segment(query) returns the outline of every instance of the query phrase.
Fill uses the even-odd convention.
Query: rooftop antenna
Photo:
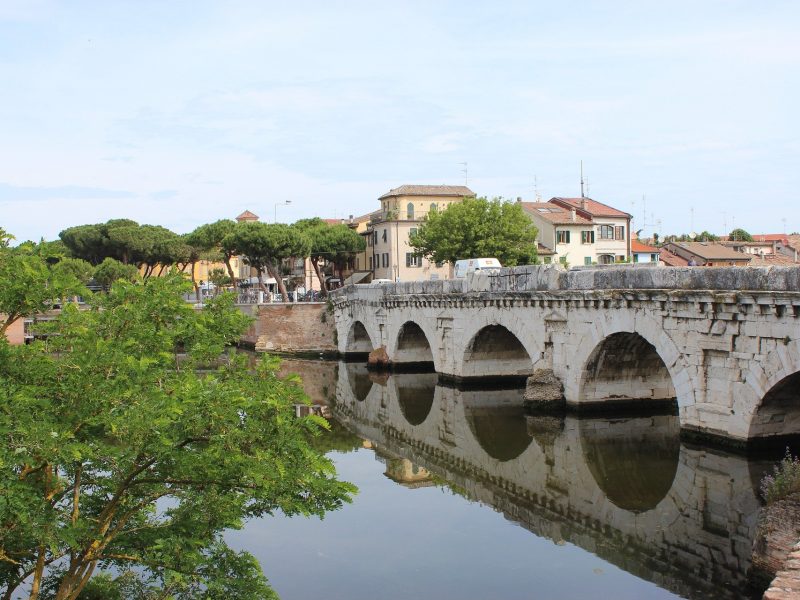
[[[692,206],[690,209],[690,231],[694,232],[694,209]]]
[[[540,194],[538,190],[538,180],[535,174],[534,179],[534,183],[535,201],[540,203],[541,199],[541,198]],[[784,229],[785,227],[785,218],[784,220]]]
[[[583,179],[585,179],[586,190],[586,194],[588,195],[590,194],[590,190],[589,177],[587,176]]]
[[[580,164],[580,175],[581,197],[585,199],[584,186],[583,165],[581,159]]]
[[[468,164],[466,161],[464,162],[457,163],[463,166],[461,170],[464,175],[465,186],[469,185],[468,184]]]

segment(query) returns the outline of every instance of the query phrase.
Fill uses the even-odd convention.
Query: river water
[[[229,534],[231,545],[253,552],[283,600],[336,599],[340,598],[423,599],[745,598],[760,597],[762,589],[753,589],[747,578],[760,505],[758,483],[773,461],[752,459],[681,442],[678,416],[666,414],[612,418],[534,417],[523,413],[522,390],[463,390],[438,384],[436,374],[373,375],[362,364],[319,361],[285,361],[284,370],[300,373],[311,400],[331,414],[332,433],[321,442],[335,463],[341,478],[359,486],[355,501],[321,520],[277,517],[250,521],[243,530]]]

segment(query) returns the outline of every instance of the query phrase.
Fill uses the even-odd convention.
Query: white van
[[[494,258],[476,258],[472,259],[457,260],[455,264],[454,273],[454,278],[463,278],[473,271],[491,271],[500,269],[502,266],[498,259]]]

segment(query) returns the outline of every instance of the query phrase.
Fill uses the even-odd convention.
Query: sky
[[[633,229],[664,234],[706,230],[724,234],[735,226],[757,233],[800,231],[800,117],[800,2],[789,1],[705,0],[571,2],[435,0],[393,2],[160,1],[0,0],[0,226],[20,239],[54,239],[65,227],[123,217],[180,231],[250,210],[266,221],[290,222],[305,217],[344,218],[378,209],[378,196],[402,184],[464,184],[481,196],[532,199],[580,195],[581,160],[590,197],[633,214]]]

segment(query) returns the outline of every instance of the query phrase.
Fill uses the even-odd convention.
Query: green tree
[[[480,257],[496,257],[505,267],[534,263],[537,259],[536,238],[538,231],[519,203],[507,202],[500,199],[466,198],[461,202],[452,204],[442,212],[432,211],[415,234],[410,237],[410,244],[420,254],[435,262],[454,262],[460,259]]]
[[[31,583],[30,598],[76,599],[98,570],[121,575],[111,581],[108,573],[91,584],[86,597],[114,597],[132,568],[148,597],[255,599],[273,597],[254,557],[228,549],[221,535],[226,529],[241,527],[244,520],[281,511],[288,515],[321,515],[349,500],[355,488],[336,479],[333,465],[308,444],[326,424],[320,417],[294,418],[294,404],[308,401],[297,381],[277,376],[277,359],[266,357],[253,370],[243,356],[232,354],[220,367],[208,368],[229,344],[237,340],[250,321],[234,307],[232,295],[222,295],[197,312],[180,299],[190,285],[177,274],[131,283],[117,280],[108,294],[94,295],[90,311],[67,305],[46,339],[27,346],[11,346],[0,340],[0,490],[0,588],[9,600],[26,580]],[[5,272],[0,289],[8,283]]]
[[[55,268],[37,249],[36,245],[28,243],[15,248],[7,245],[13,237],[0,230],[0,315],[0,338],[5,339],[4,334],[9,327],[20,318],[41,314],[49,310],[57,300],[66,299],[86,292],[85,288],[70,268]]]
[[[247,263],[256,269],[260,286],[266,293],[266,288],[263,282],[263,275],[265,271],[276,280],[280,292],[285,300],[288,296],[281,272],[281,263],[284,259],[308,256],[310,245],[308,238],[299,230],[291,226],[283,224],[267,224],[259,222],[244,222],[238,224],[224,240],[225,246],[244,258]]]
[[[115,259],[108,257],[99,265],[94,270],[93,277],[97,283],[108,289],[116,280],[135,281],[138,275],[138,271],[134,265],[126,265]]]
[[[729,236],[729,240],[734,241],[738,241],[753,242],[753,237],[747,231],[741,228],[736,228],[730,232]]]
[[[236,276],[232,266],[232,259],[235,254],[234,248],[230,248],[224,244],[225,238],[233,231],[236,225],[235,221],[224,219],[208,224],[201,225],[194,230],[192,234],[197,244],[210,252],[217,254],[226,266],[232,285],[236,287]]]
[[[300,220],[294,226],[307,237],[310,243],[309,257],[319,282],[323,297],[327,294],[327,286],[321,268],[321,261],[326,260],[330,262],[342,278],[342,271],[354,256],[356,254],[364,251],[366,244],[365,239],[345,224],[337,224],[331,225],[319,218]]]

